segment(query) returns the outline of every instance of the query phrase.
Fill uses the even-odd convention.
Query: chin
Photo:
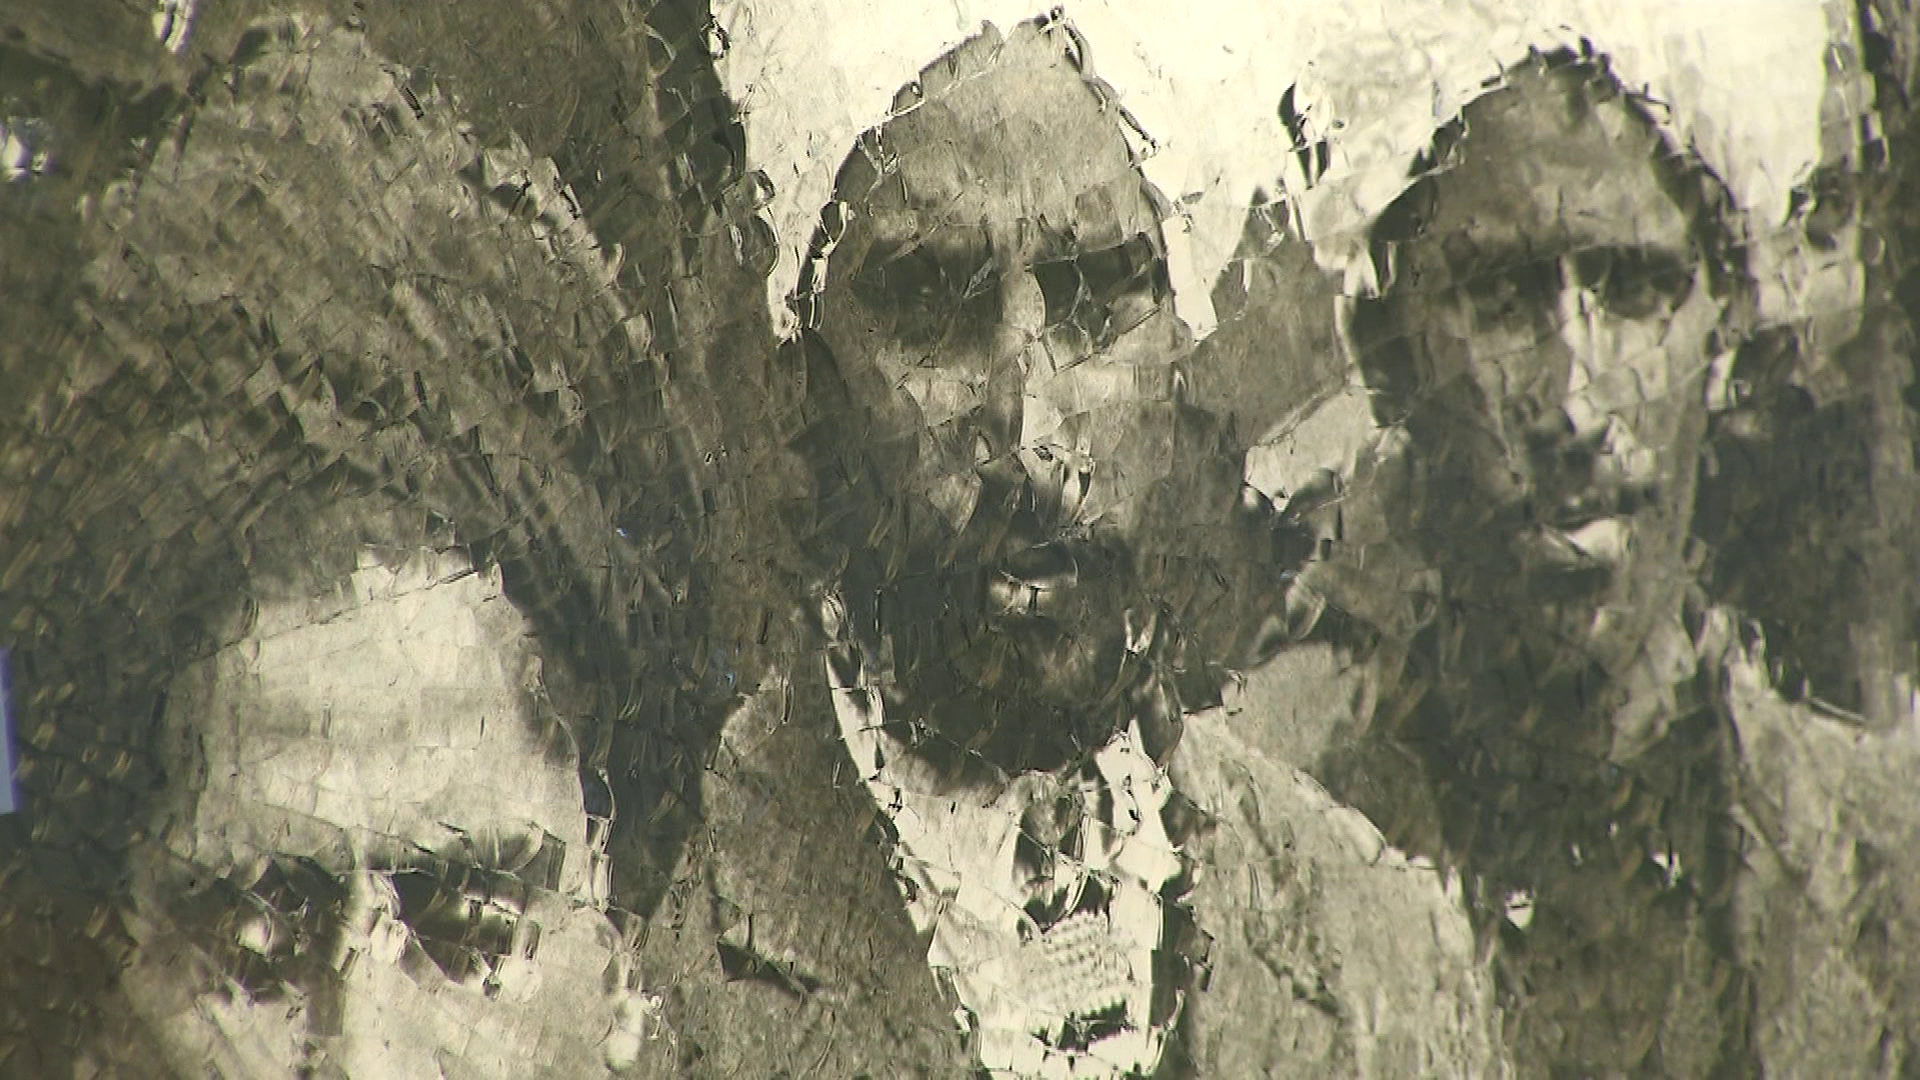
[[[963,768],[969,760],[1009,774],[1057,769],[1102,748],[1144,712],[1166,712],[1166,634],[1138,633],[1142,620],[1125,602],[1140,597],[1140,591],[1106,579],[1052,589],[1044,612],[1012,610],[989,601],[983,573],[956,573],[882,589],[866,652],[881,666],[875,671],[889,705],[888,714],[921,734],[908,740],[934,764]]]
[[[894,637],[893,672],[886,682],[889,713],[921,727],[925,736],[912,741],[931,762],[961,768],[966,758],[1010,775],[1058,769],[1105,746],[1129,721],[1145,680],[1141,660],[1126,653],[1124,640],[1117,637],[1089,638],[1037,619],[1023,620],[994,617],[976,622],[951,651],[938,651],[941,640],[912,634]],[[901,649],[901,641],[915,641],[929,647]]]

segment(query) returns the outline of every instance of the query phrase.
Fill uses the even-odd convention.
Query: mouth
[[[1631,532],[1631,519],[1625,515],[1612,515],[1591,519],[1571,529],[1555,529],[1551,536],[1571,548],[1579,558],[1610,566],[1618,566],[1626,560]]]
[[[1657,484],[1625,482],[1591,485],[1559,499],[1550,511],[1535,519],[1529,532],[1536,538],[1535,551],[1548,566],[1563,569],[1623,566],[1628,557],[1636,520],[1659,504],[1660,491]]]
[[[1022,547],[994,562],[986,571],[986,597],[988,614],[1001,619],[1034,619],[1063,614],[1067,600],[1081,584],[1084,577],[1091,579],[1110,575],[1116,557],[1083,542],[1064,537]]]
[[[1548,518],[1552,524],[1563,529],[1573,529],[1602,518],[1634,516],[1657,504],[1661,493],[1658,485],[1650,482],[1618,483],[1592,486],[1562,498]]]

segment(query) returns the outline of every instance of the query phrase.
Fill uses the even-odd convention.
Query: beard
[[[1174,713],[1162,640],[1129,641],[1126,628],[1142,616],[1127,606],[1131,583],[1119,557],[1095,544],[1056,541],[1007,553],[1007,557],[956,565],[919,567],[883,581],[873,558],[857,558],[847,577],[848,604],[870,659],[881,663],[878,681],[900,738],[943,771],[961,770],[975,761],[1010,773],[1057,769],[1107,744],[1143,707]],[[1035,589],[1015,569],[1044,563],[1069,566],[1077,581],[1050,583],[1044,604],[1023,609],[1001,602],[1008,592]]]
[[[923,497],[894,499],[895,511],[869,534],[879,541],[853,548],[841,580],[851,628],[888,706],[890,732],[936,769],[956,778],[988,768],[1004,774],[1055,770],[1086,758],[1136,722],[1149,753],[1161,761],[1171,752],[1184,711],[1218,703],[1221,689],[1277,617],[1284,621],[1287,584],[1312,551],[1306,527],[1262,499],[1240,499],[1237,460],[1204,462],[1204,468],[1233,480],[1199,485],[1178,470],[1147,496],[1136,527],[1128,531],[1066,522],[1018,466],[982,471],[982,495],[965,527],[956,531]]]

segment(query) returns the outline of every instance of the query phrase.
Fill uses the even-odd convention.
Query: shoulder
[[[838,739],[823,667],[803,664],[769,677],[731,713],[702,782],[702,814],[680,867],[674,892],[656,915],[647,950],[664,998],[664,1023],[699,1076],[757,1075],[774,1062],[816,1062],[824,1075],[965,1076],[965,1055],[946,1000],[925,963],[926,945],[913,931],[883,849],[873,836],[876,810]]]
[[[1920,808],[1911,795],[1920,767],[1920,725],[1911,713],[1902,727],[1882,732],[1813,706],[1784,699],[1771,685],[1760,641],[1740,642],[1731,636],[1716,658],[1721,696],[1738,745],[1733,814],[1744,835],[1741,873],[1735,884],[1739,951],[1753,978],[1757,1014],[1774,1019],[1756,1027],[1757,1050],[1770,1073],[1870,1074],[1880,1068],[1886,1033],[1920,1029],[1920,858],[1911,841],[1920,834]]]
[[[1407,1073],[1435,1070],[1451,1075],[1500,1075],[1490,973],[1479,963],[1457,880],[1392,848],[1363,813],[1339,803],[1307,775],[1242,740],[1219,712],[1192,717],[1172,764],[1177,785],[1198,812],[1199,823],[1187,845],[1196,865],[1190,902],[1197,924],[1210,941],[1207,988],[1192,1001],[1183,1042],[1200,1075]]]

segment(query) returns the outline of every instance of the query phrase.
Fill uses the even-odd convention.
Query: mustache
[[[948,608],[1005,626],[1059,625],[1094,630],[1144,657],[1180,649],[1194,663],[1249,668],[1308,635],[1322,606],[1304,604],[1294,582],[1315,554],[1318,530],[1305,519],[1312,506],[1280,505],[1244,485],[1227,505],[1188,498],[1189,487],[1174,480],[1146,499],[1136,530],[1074,520],[1071,498],[1039,482],[1015,461],[980,469],[981,492],[967,523],[957,531],[928,506],[919,517],[928,523],[884,580],[870,582],[880,593],[921,591],[937,580]]]
[[[987,574],[990,588],[1001,591],[1025,589],[1035,603],[1085,582],[1105,580],[1119,585],[1136,561],[1136,543],[1112,530],[1097,530],[1073,522],[1058,494],[1043,488],[1019,462],[1010,459],[981,469],[981,493],[973,514],[955,539],[955,552]]]

